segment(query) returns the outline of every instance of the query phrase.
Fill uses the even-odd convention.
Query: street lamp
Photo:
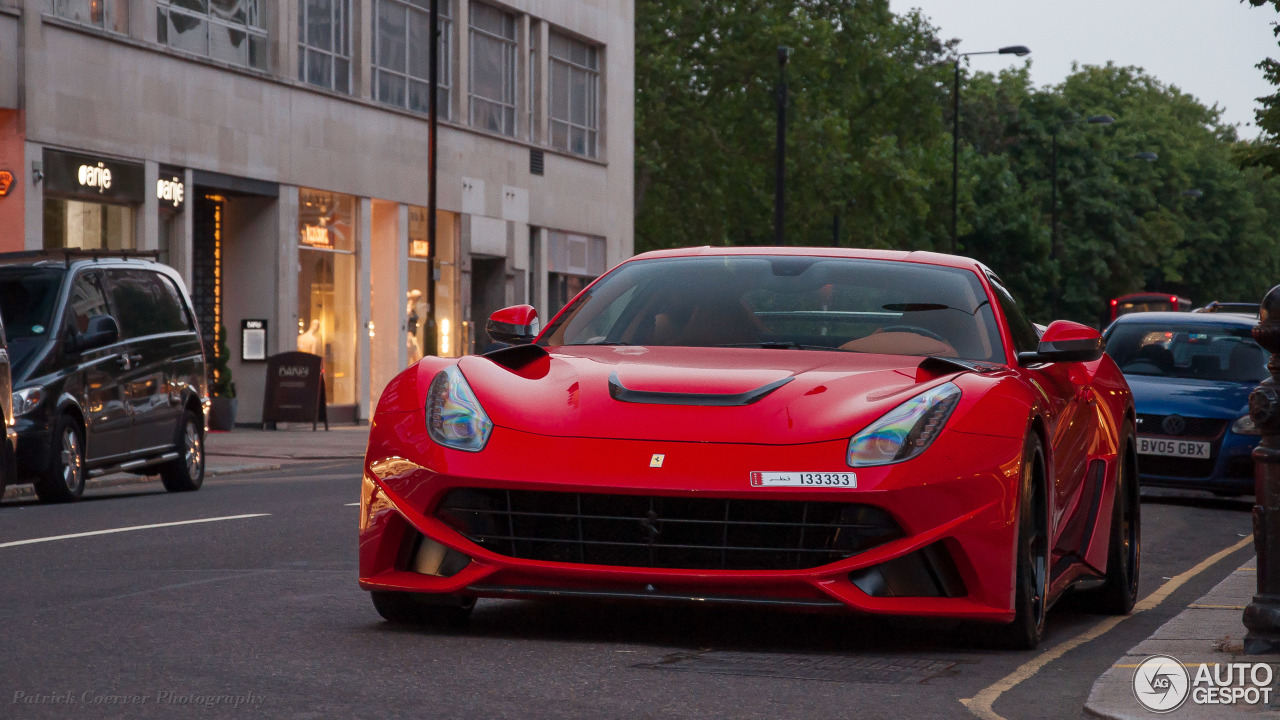
[[[775,228],[774,245],[784,246],[785,188],[785,163],[786,121],[788,94],[786,74],[786,68],[791,51],[789,47],[781,46],[777,48],[777,59],[780,73],[776,100],[777,106],[775,168]]]
[[[1052,139],[1051,160],[1051,237],[1050,260],[1055,269],[1053,295],[1051,299],[1051,315],[1056,318],[1059,310],[1060,294],[1060,274],[1057,270],[1056,264],[1058,251],[1058,135],[1061,128],[1055,127],[1051,134]],[[1114,117],[1107,115],[1097,115],[1087,118],[1086,123],[1094,125],[1110,125],[1116,121]],[[1068,125],[1077,122],[1078,118],[1068,122]]]
[[[438,168],[437,164],[439,51],[439,0],[429,0],[429,19],[430,27],[428,48],[429,58],[428,80],[429,92],[428,112],[429,116],[428,139],[429,146],[428,151],[427,265],[428,269],[426,293],[427,311],[424,321],[423,354],[437,356],[439,343],[436,315],[437,202]]]
[[[1153,152],[1140,152],[1129,156],[1128,159],[1135,160],[1139,160],[1151,163],[1158,161],[1159,155]]]
[[[957,54],[954,61],[953,120],[953,162],[952,185],[951,230],[951,240],[950,251],[955,252],[958,245],[958,192],[959,172],[958,168],[959,148],[958,144],[960,120],[961,61],[966,57],[991,54],[1012,55],[1023,57],[1031,53],[1030,49],[1025,46],[1018,45],[1004,47],[996,51],[971,52]]]

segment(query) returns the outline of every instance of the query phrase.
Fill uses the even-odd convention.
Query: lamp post
[[[1058,252],[1058,217],[1059,213],[1058,192],[1058,136],[1061,128],[1055,127],[1051,134],[1051,237],[1050,260],[1054,267],[1054,283],[1053,294],[1051,298],[1051,314],[1053,318],[1057,318],[1060,305],[1060,274],[1056,265]],[[1109,125],[1115,123],[1115,118],[1107,115],[1096,115],[1088,118],[1086,123],[1096,125]],[[1077,122],[1073,120],[1069,123]]]
[[[1243,613],[1243,623],[1247,630],[1244,640],[1244,651],[1248,654],[1280,653],[1280,552],[1280,487],[1280,285],[1268,291],[1261,304],[1258,323],[1251,331],[1255,340],[1272,354],[1267,367],[1270,374],[1249,396],[1250,417],[1261,433],[1261,443],[1253,451],[1256,502],[1253,512],[1254,541],[1257,558],[1256,593]]]
[[[961,53],[956,56],[954,62],[953,117],[953,154],[951,220],[950,226],[951,234],[950,251],[955,252],[958,246],[958,217],[959,149],[961,70],[961,61],[967,57],[979,55],[1002,54],[1023,57],[1031,53],[1030,49],[1025,46],[1018,45],[1005,47],[995,51]]]
[[[776,93],[777,117],[776,125],[775,182],[775,192],[774,245],[779,246],[785,245],[784,230],[785,206],[785,170],[786,122],[788,95],[786,68],[791,51],[789,47],[777,47],[777,59],[779,67],[779,80]]]
[[[429,19],[430,27],[428,49],[429,54],[428,151],[428,175],[427,262],[428,272],[426,293],[427,297],[427,312],[424,321],[423,355],[438,355],[438,336],[436,312],[437,200],[438,172],[437,160],[439,45],[439,0],[429,0]]]

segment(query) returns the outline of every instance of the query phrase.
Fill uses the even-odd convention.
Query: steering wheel
[[[920,335],[946,343],[947,340],[935,332],[919,326],[904,324],[882,327],[880,332],[908,332]]]

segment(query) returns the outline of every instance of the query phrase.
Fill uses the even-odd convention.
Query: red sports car
[[[511,347],[461,359],[427,357],[389,383],[375,413],[363,474],[360,532],[360,583],[385,619],[404,622],[466,617],[477,598],[596,597],[662,601],[686,600],[985,621],[1010,646],[1034,647],[1042,636],[1046,610],[1071,589],[1100,612],[1127,613],[1136,599],[1139,562],[1139,507],[1132,394],[1094,329],[1060,320],[1040,333],[992,272],[974,260],[932,253],[788,248],[700,248],[647,253],[622,263],[587,287],[540,333],[533,307],[506,308],[489,319],[488,333]]]

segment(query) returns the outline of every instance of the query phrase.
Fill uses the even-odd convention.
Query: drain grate
[[[881,656],[797,655],[790,654],[714,651],[699,653],[677,653],[669,655],[657,662],[639,664],[634,667],[643,668],[714,674],[859,683],[890,684],[917,684],[948,673],[957,665],[957,661]]]

